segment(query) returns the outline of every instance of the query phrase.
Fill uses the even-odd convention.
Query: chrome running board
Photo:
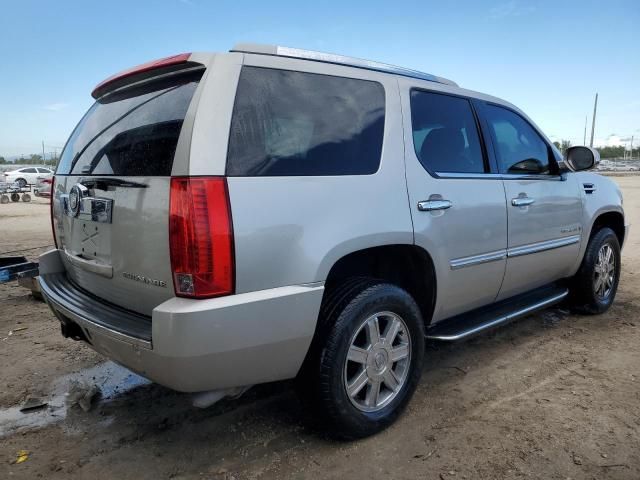
[[[426,330],[426,338],[434,340],[447,341],[456,341],[469,338],[487,330],[501,326],[532,313],[558,303],[568,295],[568,288],[553,286],[551,287],[544,287],[480,309],[469,312],[441,321]]]

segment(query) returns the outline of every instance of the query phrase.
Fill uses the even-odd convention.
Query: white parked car
[[[23,187],[29,184],[36,184],[38,177],[50,176],[54,173],[51,169],[43,167],[24,167],[12,171],[4,172],[4,181],[10,183],[17,182],[22,187]]]

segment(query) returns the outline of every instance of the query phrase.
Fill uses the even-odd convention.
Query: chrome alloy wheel
[[[357,328],[351,340],[344,368],[343,381],[349,399],[356,408],[365,412],[375,412],[389,404],[401,390],[407,380],[411,358],[411,341],[407,327],[403,319],[395,313],[384,311],[370,316]]]
[[[615,255],[612,247],[607,242],[599,248],[598,257],[594,270],[593,283],[593,288],[596,296],[602,300],[607,298],[611,294],[615,281],[616,270]]]

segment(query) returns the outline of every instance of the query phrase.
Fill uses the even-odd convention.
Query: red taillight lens
[[[171,179],[169,229],[171,262],[175,292],[177,296],[204,298],[232,294],[234,287],[233,233],[226,178],[221,177],[175,177]]]
[[[51,225],[54,244],[57,250],[58,246],[57,243],[55,227],[54,208],[54,197],[55,189],[54,191],[55,180],[55,176],[52,176],[50,184],[51,184],[50,189],[50,209]]]

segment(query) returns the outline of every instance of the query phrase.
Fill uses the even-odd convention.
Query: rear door
[[[24,178],[28,184],[34,184],[36,180],[37,176],[37,172],[36,168],[26,168],[19,171],[19,173],[20,177]]]
[[[507,217],[503,184],[499,176],[490,173],[488,158],[472,103],[468,98],[414,88],[408,80],[400,79],[405,125],[411,125],[405,131],[405,156],[408,191],[416,244],[424,248],[432,256],[437,274],[437,299],[433,321],[437,321],[493,302],[498,294],[505,270],[507,238]]]
[[[582,202],[580,190],[574,175],[559,175],[551,147],[533,125],[516,111],[497,105],[484,103],[481,107],[497,160],[499,170],[504,180],[508,215],[508,254],[506,274],[498,299],[503,299],[532,289],[569,275],[576,262],[580,247]]]
[[[84,290],[114,304],[147,315],[160,303],[174,295],[169,254],[168,223],[170,180],[175,164],[188,162],[188,149],[178,149],[179,139],[191,135],[183,125],[185,118],[195,107],[192,103],[202,71],[147,81],[143,84],[106,95],[97,100],[77,126],[64,149],[56,174],[54,210],[56,235],[69,278]]]

